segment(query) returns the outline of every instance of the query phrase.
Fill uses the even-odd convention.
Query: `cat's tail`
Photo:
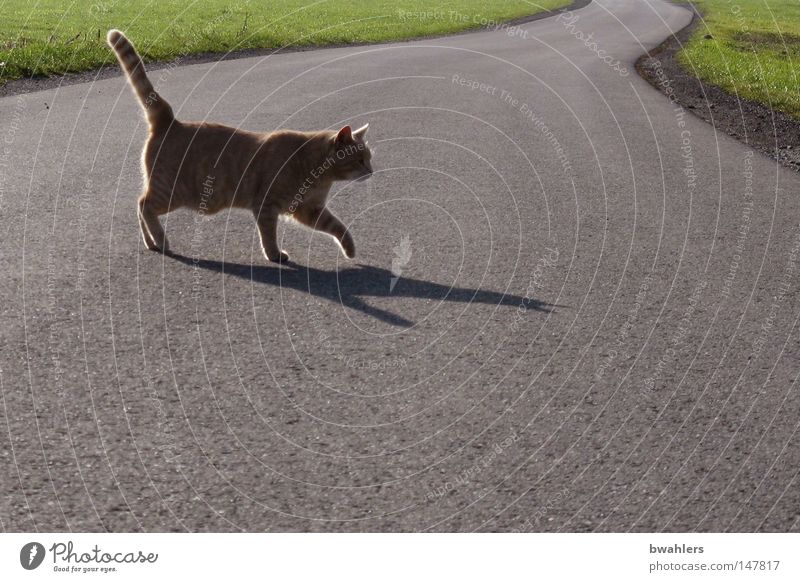
[[[146,73],[142,59],[131,42],[119,30],[111,29],[107,35],[107,42],[116,54],[118,60],[146,115],[151,128],[155,129],[160,128],[166,129],[175,118],[171,107],[156,91]]]

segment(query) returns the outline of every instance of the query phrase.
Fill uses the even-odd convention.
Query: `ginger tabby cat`
[[[146,74],[142,60],[133,45],[120,31],[110,30],[107,37],[147,117],[149,134],[143,150],[144,191],[138,202],[138,215],[142,236],[148,249],[168,252],[168,241],[158,217],[182,206],[203,213],[212,214],[227,208],[242,208],[252,211],[256,221],[264,254],[270,261],[283,262],[290,258],[277,244],[277,224],[280,216],[288,216],[313,229],[329,234],[335,238],[348,258],[355,257],[354,239],[345,225],[325,207],[334,180],[366,179],[372,174],[371,153],[365,140],[368,124],[354,131],[348,125],[337,131],[304,132],[284,130],[268,133],[256,133],[212,123],[179,121],[175,118],[171,107],[156,91]]]

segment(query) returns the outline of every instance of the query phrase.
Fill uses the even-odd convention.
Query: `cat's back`
[[[231,170],[239,169],[236,161],[251,158],[261,146],[263,137],[259,134],[221,124],[208,122],[183,122],[175,120],[166,131],[150,134],[144,153],[145,165],[150,170],[169,172],[186,171],[189,167],[201,172],[205,166],[229,166]]]
[[[178,156],[184,160],[198,156],[204,157],[212,155],[220,159],[227,158],[269,158],[282,161],[286,158],[311,153],[322,132],[308,132],[289,130],[280,130],[263,133],[259,133],[211,122],[183,122],[175,121],[166,132],[151,135],[150,142],[151,149],[161,150],[161,156]]]
[[[173,147],[179,147],[182,151],[202,149],[217,150],[220,154],[224,149],[235,148],[258,148],[263,135],[248,131],[217,123],[207,122],[181,122],[177,121],[165,132],[159,136],[153,136],[156,141],[160,141]]]

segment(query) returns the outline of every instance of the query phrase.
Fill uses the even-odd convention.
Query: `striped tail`
[[[130,84],[138,98],[152,129],[161,128],[166,129],[175,118],[171,107],[156,91],[147,75],[142,61],[134,46],[120,31],[111,29],[107,35],[107,41],[109,45],[115,52],[118,60],[127,77]]]

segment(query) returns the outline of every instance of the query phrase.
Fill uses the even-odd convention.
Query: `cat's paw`
[[[353,259],[355,256],[355,246],[354,242],[352,238],[348,233],[341,242],[341,246],[343,251],[345,255],[348,259]]]
[[[267,257],[271,262],[280,263],[285,263],[291,261],[289,256],[285,251],[280,251],[278,255],[271,257]]]
[[[169,245],[166,238],[159,243],[146,240],[145,243],[148,250],[165,254],[169,253]]]

